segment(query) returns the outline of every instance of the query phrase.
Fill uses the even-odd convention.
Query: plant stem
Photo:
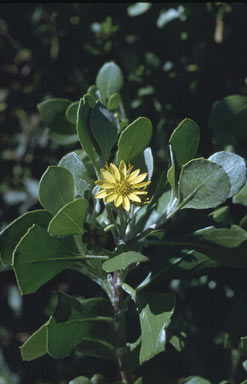
[[[122,380],[127,384],[131,384],[128,372],[123,371],[121,368],[123,366],[123,362],[124,352],[126,344],[126,337],[125,318],[125,314],[122,301],[122,291],[120,281],[119,271],[115,271],[113,274],[113,278],[112,282],[113,286],[113,303],[114,315],[116,335],[116,339],[118,358],[120,375]]]

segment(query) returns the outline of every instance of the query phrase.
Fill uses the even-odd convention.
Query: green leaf
[[[206,379],[203,378],[198,376],[191,376],[187,378],[182,381],[181,384],[211,384],[211,382]]]
[[[247,354],[247,336],[243,337],[241,337],[241,346],[243,350],[244,353]]]
[[[48,331],[47,350],[50,356],[57,358],[62,358],[70,355],[71,351],[86,338],[91,338],[99,326],[107,323],[112,324],[113,320],[112,317],[101,316],[103,307],[109,305],[108,300],[101,298],[96,298],[85,300],[81,302],[69,296],[60,293],[59,302],[59,308],[49,322]]]
[[[214,130],[214,135],[215,141],[219,144],[224,145],[231,144],[235,144],[236,138],[241,139],[247,139],[246,130],[247,108],[247,96],[239,95],[230,95],[215,103],[212,110],[209,120],[208,124],[208,128]]]
[[[102,269],[107,272],[111,272],[123,269],[126,269],[129,265],[137,263],[149,261],[149,259],[145,256],[139,253],[132,251],[128,251],[130,252],[123,253],[116,256],[104,262],[102,266]]]
[[[32,334],[24,344],[20,347],[21,355],[23,361],[31,361],[40,357],[46,354],[47,352],[47,347],[46,343],[47,337],[47,326],[49,322],[48,322],[44,324],[37,330],[37,331]]]
[[[37,211],[26,212],[11,223],[5,228],[1,231],[0,236],[0,241],[1,259],[4,264],[9,265],[12,263],[12,255],[15,248],[17,244],[22,237],[26,232],[33,224],[37,224],[46,229],[52,217],[50,213],[44,210],[35,210]]]
[[[109,98],[109,99],[107,103],[107,108],[112,111],[113,109],[113,111],[117,109],[118,109],[121,99],[120,100],[120,95],[119,93],[116,93],[112,94]]]
[[[166,337],[166,333],[165,328],[169,325],[171,317],[173,313],[175,304],[175,296],[173,293],[169,294],[154,292],[137,292],[137,305],[138,305],[142,339],[139,359],[141,364],[150,359],[161,352],[165,351]]]
[[[67,203],[74,199],[74,182],[72,174],[66,169],[62,167],[58,166],[50,166],[45,172],[42,176],[39,185],[39,199],[42,206],[54,215]]]
[[[70,381],[69,380],[69,384],[91,384],[91,382],[87,377],[83,376],[80,376],[76,378]]]
[[[179,181],[180,199],[179,205],[181,204],[183,208],[206,209],[209,208],[213,208],[224,202],[228,197],[230,189],[230,180],[224,169],[219,165],[210,161],[200,158],[198,159],[192,160],[183,166],[182,169]]]
[[[149,10],[152,5],[152,3],[138,2],[139,3],[135,3],[132,5],[128,6],[127,10],[128,16],[133,17],[138,16],[145,13]]]
[[[118,129],[116,124],[116,120],[113,114],[99,102],[97,102],[91,114],[90,121],[90,127],[93,135],[100,149],[103,160],[102,158],[103,163],[109,159],[110,154],[111,150],[117,139]]]
[[[64,145],[69,145],[74,144],[78,142],[78,135],[76,134],[68,134],[68,135],[56,133],[57,132],[51,132],[50,130],[49,135],[50,139],[56,143],[56,144],[66,146]]]
[[[94,146],[93,145],[92,135],[90,131],[89,121],[91,112],[92,110],[91,108],[86,101],[85,96],[80,100],[77,115],[77,122],[76,127],[80,142],[82,147],[95,166],[97,167],[97,157]]]
[[[75,347],[86,338],[89,338],[95,331],[99,325],[103,326],[105,324],[112,325],[113,318],[100,315],[108,312],[110,305],[109,301],[103,298],[96,298],[80,301],[78,299],[57,291],[58,297],[57,307],[53,316],[22,345],[21,350],[21,354],[24,361],[31,361],[47,353],[51,356],[57,358],[68,356]]]
[[[152,125],[150,120],[144,117],[140,117],[133,122],[129,125],[121,132],[120,137],[118,143],[118,164],[122,159],[126,162],[132,160],[145,150],[144,149],[148,146],[152,136]]]
[[[186,117],[179,125],[174,131],[171,136],[169,142],[172,148],[174,156],[176,163],[180,168],[186,163],[193,158],[197,151],[199,143],[200,137],[200,131],[198,125],[192,120]]]
[[[118,362],[117,351],[115,347],[111,344],[103,340],[91,338],[84,338],[82,342],[77,346],[77,350],[83,354],[83,355],[102,359],[116,363]]]
[[[114,62],[107,62],[109,63],[105,63],[99,71],[96,78],[96,85],[100,91],[103,101],[104,104],[106,101],[111,95],[120,91],[122,87],[123,83],[123,78],[121,70]]]
[[[67,99],[57,98],[52,98],[39,103],[37,106],[40,116],[41,121],[53,132],[60,134],[67,135],[75,134],[75,127],[67,121],[66,116],[65,118],[65,113],[68,107],[71,103],[71,101]]]
[[[247,206],[247,184],[245,184],[243,188],[234,196],[233,197],[232,202],[233,200],[233,203],[237,204],[241,204],[245,206]]]
[[[148,174],[148,180],[151,180],[153,173],[153,160],[152,151],[150,147],[149,147],[145,149],[144,152],[138,155],[133,162],[133,164],[135,169],[140,169],[141,171],[141,173],[143,173],[147,172]]]
[[[237,225],[233,225],[229,228],[217,228],[213,227],[213,226],[201,229],[194,232],[194,236],[200,238],[198,239],[204,240],[229,248],[233,248],[237,247],[247,240],[247,232],[243,229]]]
[[[221,151],[212,155],[207,159],[222,166],[227,174],[230,180],[231,187],[228,196],[228,198],[234,195],[239,192],[246,182],[246,178],[247,172],[246,165],[244,159],[240,156],[230,152]]]
[[[16,247],[13,256],[13,267],[15,272],[18,285],[22,294],[26,294],[33,293],[46,283],[65,269],[73,264],[75,257],[76,256],[67,249],[59,242],[48,234],[46,230],[37,225],[33,225],[22,238]]]
[[[82,235],[85,231],[83,225],[85,221],[87,214],[89,205],[87,200],[82,198],[77,199],[68,203],[58,211],[51,221],[48,227],[48,232],[53,236]]]
[[[167,212],[168,214],[174,209],[177,204],[178,200],[178,195],[176,179],[176,170],[173,152],[172,147],[173,146],[169,145],[171,164],[171,165],[167,172],[167,179],[171,187],[171,189],[169,201],[167,207]]]
[[[83,197],[86,190],[91,189],[90,185],[90,181],[91,181],[86,168],[85,167],[83,163],[75,152],[71,152],[63,157],[60,161],[58,165],[70,171],[73,177],[74,181],[74,190],[75,188],[74,194],[76,198],[78,196]]]
[[[74,125],[76,125],[77,117],[77,113],[79,105],[79,101],[78,101],[71,103],[67,108],[65,114],[66,117],[68,121],[69,122]]]

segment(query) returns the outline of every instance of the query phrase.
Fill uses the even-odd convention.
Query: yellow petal
[[[135,196],[136,195],[140,195],[145,194],[145,195],[149,192],[145,191],[134,191]]]
[[[117,195],[117,196],[114,201],[115,206],[118,207],[122,204],[123,200],[123,197],[121,195]]]
[[[152,182],[149,181],[147,182],[145,182],[139,183],[135,185],[132,186],[136,189],[137,188],[138,189],[143,187],[146,188],[147,186],[148,185]]]
[[[104,190],[99,192],[94,196],[97,198],[104,198],[107,194],[108,193]]]
[[[131,178],[131,181],[130,179],[128,180],[130,183],[131,184],[136,184],[141,182],[146,178],[147,174],[148,173],[144,173],[134,178]]]
[[[128,198],[129,197],[124,196],[126,197],[123,197],[123,201],[122,205],[123,203],[123,208],[128,212],[130,208],[130,202]]]
[[[111,183],[115,183],[116,181],[114,177],[109,171],[102,169],[101,168],[101,172],[103,176],[106,181]]]
[[[125,162],[122,160],[121,159],[119,166],[120,173],[123,179],[125,179],[127,174],[127,168]]]
[[[137,196],[136,197],[135,193],[129,193],[128,195],[129,199],[130,199],[135,202],[141,203],[141,199]]]
[[[129,178],[128,176],[128,181],[130,181],[134,179],[135,177],[136,179],[136,176],[140,173],[140,169],[135,170],[134,172],[130,173]]]
[[[115,193],[111,193],[107,195],[104,199],[105,202],[111,202],[115,200],[118,195]]]
[[[95,181],[95,184],[101,187],[101,188],[110,189],[114,188],[114,185],[110,183],[103,180],[99,180]]]
[[[111,171],[117,181],[120,181],[120,173],[118,169],[115,164],[111,163],[110,164]]]

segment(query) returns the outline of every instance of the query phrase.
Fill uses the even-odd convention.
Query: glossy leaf
[[[139,359],[141,364],[150,359],[161,352],[165,351],[166,337],[166,333],[165,328],[169,325],[171,317],[173,313],[175,304],[175,298],[174,294],[168,294],[156,292],[139,292],[137,295],[137,305],[138,305],[142,339]]]
[[[75,255],[73,254],[60,243],[49,235],[46,230],[37,225],[33,225],[22,238],[16,247],[13,256],[13,266],[18,284],[19,287],[22,294],[26,294],[33,293],[39,289],[44,284],[50,280],[65,269],[73,264]]]
[[[41,178],[39,186],[39,199],[42,206],[54,215],[67,203],[74,199],[74,182],[72,174],[66,169],[62,167],[58,166],[50,166],[46,171]]]
[[[79,101],[77,101],[72,103],[71,103],[66,110],[65,115],[67,119],[71,124],[75,125],[77,120],[77,112],[79,105]]]
[[[99,102],[97,102],[94,108],[91,113],[90,122],[90,128],[93,135],[100,149],[103,158],[103,162],[107,161],[109,158],[111,150],[117,139],[118,129],[116,124],[116,120],[113,114]]]
[[[77,133],[79,137],[80,142],[83,149],[91,160],[96,167],[97,165],[97,157],[95,149],[93,145],[92,135],[91,133],[89,124],[90,114],[92,110],[91,108],[86,101],[85,96],[80,100],[77,115],[77,122],[76,127]]]
[[[52,98],[42,102],[37,105],[38,111],[39,109],[40,117],[41,121],[53,132],[60,134],[68,135],[75,134],[75,127],[70,123],[68,121],[65,116],[65,113],[71,102],[70,100],[61,98]]]
[[[102,269],[107,272],[111,272],[123,269],[126,269],[129,265],[137,263],[149,261],[149,259],[145,256],[139,253],[133,251],[129,251],[116,256],[104,262],[102,266]]]
[[[35,210],[37,211],[26,212],[11,223],[5,228],[1,231],[0,236],[0,249],[2,262],[7,265],[10,265],[12,262],[12,255],[15,248],[17,244],[22,237],[26,232],[33,224],[37,224],[46,229],[52,217],[50,213],[44,210]]]
[[[195,156],[198,148],[200,137],[200,131],[198,125],[192,120],[186,117],[173,132],[170,138],[169,143],[171,145],[176,163],[180,168]]]
[[[104,104],[106,101],[111,95],[120,91],[122,87],[123,83],[123,78],[121,70],[114,62],[107,62],[109,63],[105,63],[99,71],[96,78],[96,85],[100,91]]]
[[[214,130],[214,137],[216,142],[222,145],[233,144],[236,142],[236,138],[247,138],[246,131],[247,105],[247,96],[241,95],[230,95],[215,103],[212,110],[209,120],[208,124],[208,128]]]
[[[89,205],[87,200],[82,198],[77,199],[68,203],[60,209],[51,221],[48,227],[48,231],[51,235],[56,236],[81,235],[85,232],[83,225],[85,221],[88,210]]]
[[[126,162],[133,160],[137,156],[144,151],[144,149],[148,146],[152,136],[152,125],[149,119],[144,117],[140,117],[133,122],[129,125],[121,132],[120,137],[118,143],[118,164],[122,159]]]
[[[222,166],[227,174],[230,180],[231,187],[227,198],[231,197],[240,191],[241,188],[245,185],[246,181],[247,172],[246,165],[244,159],[240,156],[230,152],[221,151],[213,154],[207,159]]]
[[[220,165],[201,158],[192,160],[182,167],[182,169],[179,181],[180,199],[180,205],[182,202],[182,208],[187,208],[202,209],[213,208],[221,204],[227,199],[230,189],[230,180],[224,169]]]
[[[73,177],[74,181],[74,190],[75,188],[74,194],[76,198],[78,196],[83,197],[86,190],[91,189],[90,186],[90,179],[87,170],[84,165],[83,163],[75,152],[71,152],[63,157],[58,164],[60,166],[70,171]]]

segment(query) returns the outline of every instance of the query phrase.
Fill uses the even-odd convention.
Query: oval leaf
[[[72,174],[66,169],[62,167],[56,166],[50,166],[46,171],[41,178],[39,185],[39,199],[42,206],[54,215],[67,203],[74,199],[74,182]]]
[[[100,90],[103,101],[105,103],[107,98],[108,98],[114,93],[116,93],[120,91],[122,87],[123,83],[123,78],[121,70],[114,62],[109,62],[104,64],[102,68],[99,71],[96,78],[96,85],[99,90]]]
[[[75,128],[66,118],[65,113],[71,102],[70,100],[61,98],[52,98],[39,103],[37,106],[40,116],[41,121],[53,132],[60,134],[67,135],[75,134]]]
[[[65,114],[65,115],[67,119],[71,124],[76,125],[77,117],[77,113],[79,105],[79,101],[78,101],[71,103],[67,108]]]
[[[70,251],[62,246],[62,244],[48,234],[46,230],[37,225],[33,225],[22,238],[16,247],[13,256],[13,266],[18,284],[19,287],[22,294],[26,294],[33,293],[39,289],[44,284],[68,267],[71,266],[74,260],[73,258],[74,254],[70,253]]]
[[[86,101],[85,95],[80,101],[77,113],[77,121],[76,128],[79,139],[82,147],[95,166],[97,165],[97,156],[94,148],[89,125],[90,114],[92,109],[91,108]]]
[[[245,186],[234,196],[232,200],[233,200],[233,203],[237,204],[241,204],[245,206],[247,206],[247,184],[245,184]]]
[[[118,143],[118,162],[124,160],[125,162],[133,160],[134,158],[144,151],[144,149],[148,146],[152,136],[152,125],[149,119],[144,117],[140,117],[133,122],[124,129],[121,134]]]
[[[215,135],[214,137],[216,142],[222,145],[233,144],[237,141],[234,137],[246,139],[246,129],[247,107],[247,96],[241,95],[230,95],[215,103],[214,103],[212,111],[209,119],[208,126],[209,129],[213,129]]]
[[[84,233],[83,225],[85,221],[88,209],[88,205],[89,205],[87,200],[82,198],[78,199],[68,203],[58,211],[51,221],[48,227],[48,231],[52,236],[57,236],[80,235]]]
[[[145,256],[139,253],[132,251],[128,251],[130,252],[123,253],[112,258],[104,262],[102,266],[102,269],[107,272],[111,272],[123,269],[126,269],[129,265],[141,262],[145,262],[150,260]]]
[[[87,377],[83,376],[80,376],[76,378],[70,381],[69,380],[69,384],[91,384],[91,382]]]
[[[212,226],[198,230],[194,233],[194,235],[202,240],[205,240],[228,248],[232,248],[237,247],[245,241],[247,240],[247,232],[243,229],[237,225],[233,225],[229,228],[216,228]]]
[[[75,152],[71,152],[63,157],[60,161],[58,165],[70,171],[73,177],[75,190],[74,192],[75,196],[79,196],[83,197],[86,190],[91,189],[90,184],[90,179],[87,171],[83,163]]]
[[[219,165],[210,161],[200,158],[198,159],[192,160],[182,167],[182,169],[179,181],[180,195],[180,205],[184,208],[204,209],[216,207],[225,201],[229,195],[230,187],[230,180],[224,169]]]
[[[170,138],[169,143],[172,147],[173,153],[177,164],[180,168],[186,163],[194,157],[197,151],[199,143],[200,137],[200,131],[198,126],[192,119],[186,118],[177,127],[172,134]]]
[[[230,152],[221,151],[212,155],[207,159],[218,164],[222,166],[229,177],[231,186],[230,191],[228,195],[228,198],[234,195],[239,192],[246,182],[246,178],[247,172],[246,165],[244,159],[240,156]]]
[[[94,108],[91,113],[90,122],[90,128],[93,135],[100,149],[103,158],[102,161],[105,162],[109,158],[111,150],[117,139],[118,129],[116,124],[116,120],[113,114],[99,102],[97,102]]]
[[[39,210],[35,211],[27,212],[19,217],[11,223],[5,228],[3,230],[0,234],[0,241],[1,259],[4,264],[9,265],[12,263],[12,255],[15,248],[20,239],[33,224],[37,224],[46,229],[47,229],[50,220],[51,220],[52,216],[50,213],[44,210]]]

